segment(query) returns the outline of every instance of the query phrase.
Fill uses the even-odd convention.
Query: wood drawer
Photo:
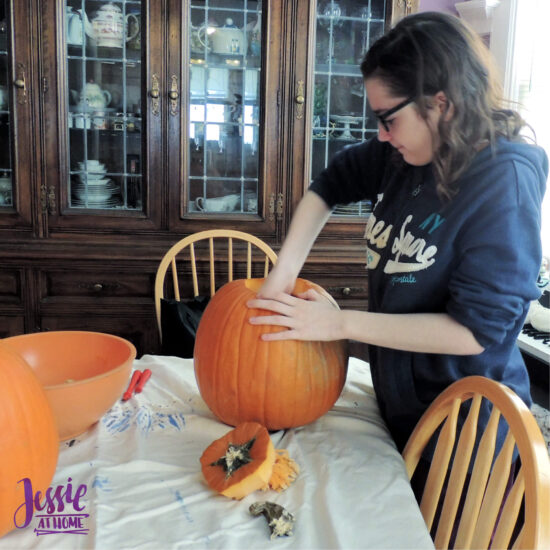
[[[21,334],[25,333],[24,328],[25,324],[23,315],[10,316],[2,314],[0,316],[0,338],[4,338]]]
[[[23,286],[22,281],[22,271],[18,269],[8,269],[10,268],[0,270],[0,304],[7,304],[22,305],[23,302],[22,297],[22,290]]]
[[[154,299],[154,283],[155,273],[134,270],[122,271],[112,271],[107,267],[103,270],[98,269],[94,266],[94,270],[55,270],[51,269],[39,271],[40,295],[41,303],[76,303],[87,303],[91,302],[116,304],[135,305],[148,303],[152,304]]]
[[[318,284],[331,294],[341,307],[349,309],[353,309],[366,310],[368,302],[368,280],[367,275],[363,266],[353,266],[329,265],[327,264],[314,266],[310,264],[306,264],[299,277],[307,279]]]

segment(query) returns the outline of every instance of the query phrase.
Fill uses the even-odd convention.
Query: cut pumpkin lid
[[[260,489],[266,490],[270,488],[279,491],[286,489],[296,477],[299,472],[299,467],[288,455],[285,450],[276,450],[266,428],[257,422],[246,422],[240,424],[222,437],[211,443],[205,450],[200,459],[203,475],[210,488],[230,498],[239,500],[251,493]]]

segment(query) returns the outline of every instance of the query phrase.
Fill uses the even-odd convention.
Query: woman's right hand
[[[293,290],[299,273],[318,234],[321,230],[330,215],[330,209],[320,196],[309,190],[304,196],[299,204],[291,222],[287,236],[279,253],[277,261],[269,275],[258,292],[258,297],[274,299],[276,295],[282,293],[291,294]]]
[[[277,295],[282,292],[289,294],[291,294],[294,288],[296,279],[289,270],[286,270],[282,264],[276,264],[260,288],[257,294],[258,298],[273,298]]]

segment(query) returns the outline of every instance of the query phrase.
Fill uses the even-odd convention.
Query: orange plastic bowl
[[[101,418],[123,394],[128,383],[133,362],[136,356],[136,350],[133,344],[123,338],[103,333],[79,331],[54,331],[28,334],[6,338],[1,342],[20,355],[33,369],[37,377],[44,387],[48,399],[52,407],[61,441],[71,439],[87,430]]]

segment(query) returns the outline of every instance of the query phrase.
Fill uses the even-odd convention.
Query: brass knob
[[[174,90],[173,90],[169,92],[169,98],[172,100],[177,100],[179,96],[178,92]]]
[[[94,291],[97,292],[101,291],[103,289],[103,285],[100,283],[95,283],[92,288],[93,288]]]
[[[160,98],[159,97],[160,94],[158,89],[154,89],[150,91],[150,97],[152,97],[154,99]]]
[[[18,88],[21,89],[25,88],[25,81],[22,79],[17,79],[14,81],[14,85]]]
[[[305,97],[302,95],[297,95],[295,99],[295,102],[300,105],[304,104],[305,100]]]
[[[350,295],[351,291],[352,290],[348,287],[344,287],[342,290],[342,294],[346,296]]]

